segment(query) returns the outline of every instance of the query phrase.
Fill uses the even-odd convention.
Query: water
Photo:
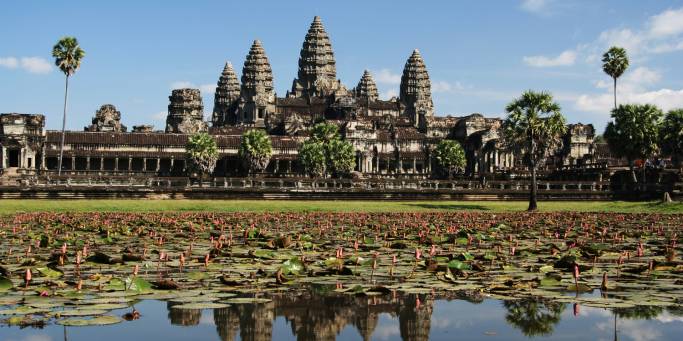
[[[139,319],[106,326],[78,327],[64,327],[51,322],[43,328],[0,327],[0,341],[95,340],[101,341],[162,340],[394,340],[526,340],[531,339],[574,340],[680,340],[683,335],[683,312],[682,308],[647,307],[623,309],[616,313],[608,309],[534,300],[501,301],[490,299],[471,300],[434,298],[429,295],[406,294],[398,297],[387,295],[376,297],[341,295],[321,295],[308,292],[296,294],[290,293],[273,295],[273,302],[258,304],[234,304],[227,308],[197,310],[171,309],[172,303],[153,300],[137,301],[131,308],[115,310],[111,314],[121,316],[134,308],[142,314]]]

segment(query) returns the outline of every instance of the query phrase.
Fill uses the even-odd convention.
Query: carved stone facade
[[[117,110],[115,106],[111,104],[105,104],[100,107],[96,112],[92,120],[92,124],[84,128],[85,131],[96,132],[96,131],[115,132],[125,132],[128,128],[126,126],[121,124],[121,113]]]
[[[192,134],[194,133],[207,130],[207,125],[203,120],[203,104],[201,95],[199,89],[175,89],[169,97],[170,103],[168,107],[168,114],[166,122],[166,133],[173,133]]]
[[[414,50],[405,63],[400,85],[400,97],[381,100],[370,71],[365,71],[357,85],[350,91],[337,79],[336,64],[330,40],[319,17],[315,17],[306,35],[299,57],[298,73],[291,90],[283,97],[276,97],[272,69],[262,43],[255,39],[244,61],[240,82],[230,62],[226,64],[218,79],[209,129],[204,117],[202,98],[198,89],[176,89],[170,94],[165,132],[153,132],[151,126],[136,126],[130,134],[120,122],[120,114],[112,105],[105,105],[96,114],[86,132],[66,132],[65,170],[74,172],[93,171],[105,174],[133,173],[140,172],[161,175],[182,175],[185,167],[185,145],[190,134],[206,130],[216,138],[221,158],[215,172],[216,176],[236,176],[244,174],[237,153],[241,136],[248,129],[265,129],[270,135],[274,153],[266,172],[272,176],[301,176],[297,158],[299,146],[309,137],[311,128],[318,122],[325,121],[339,126],[342,137],[352,143],[356,152],[356,171],[368,177],[429,177],[434,170],[433,149],[443,139],[457,140],[462,144],[467,156],[467,174],[473,176],[510,171],[520,165],[521,160],[501,147],[500,138],[501,119],[474,114],[465,117],[437,116],[433,105],[430,78],[423,58],[418,50]],[[591,159],[594,131],[591,126],[571,125],[562,150],[558,151],[559,165],[576,164]],[[37,149],[47,162],[35,163],[37,156],[32,157],[32,168],[49,171],[56,168],[61,133],[55,131],[46,132],[44,145],[24,151],[29,155]],[[2,118],[12,121],[14,113]]]

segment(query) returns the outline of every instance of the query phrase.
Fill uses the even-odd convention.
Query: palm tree
[[[627,69],[629,66],[629,61],[626,50],[624,48],[613,46],[608,51],[603,54],[602,63],[603,61],[603,71],[611,77],[613,78],[614,84],[614,108],[617,109],[617,95],[616,97],[617,80]]]
[[[504,143],[508,149],[523,152],[523,159],[531,173],[532,179],[528,211],[537,210],[537,168],[545,161],[546,157],[555,152],[562,142],[562,137],[565,133],[567,128],[559,106],[553,99],[551,94],[544,92],[535,92],[530,90],[523,93],[521,97],[507,105],[506,109],[508,116],[503,125],[503,137]]]
[[[60,153],[58,165],[58,175],[61,175],[62,167],[63,151],[65,136],[65,131],[68,91],[69,77],[75,74],[78,69],[85,54],[84,50],[80,48],[77,39],[74,37],[62,37],[53,48],[52,54],[55,59],[55,65],[66,75],[63,115],[62,130],[60,148]]]
[[[190,137],[186,146],[187,157],[190,171],[196,173],[200,179],[200,187],[202,186],[202,182],[205,174],[210,174],[214,171],[219,155],[218,148],[215,139],[207,133],[203,132],[199,132]]]
[[[239,155],[242,159],[250,175],[255,175],[256,172],[262,172],[267,166],[270,160],[272,153],[272,144],[269,135],[264,130],[256,129],[252,129],[242,134],[240,145],[238,152]]]

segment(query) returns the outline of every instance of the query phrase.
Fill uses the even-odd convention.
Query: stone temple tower
[[[378,92],[376,84],[372,76],[368,70],[365,70],[363,75],[360,80],[357,86],[353,89],[353,93],[356,98],[366,99],[370,101],[374,101],[378,99]]]
[[[400,100],[406,107],[406,113],[411,119],[416,127],[424,130],[427,118],[433,116],[433,104],[431,94],[431,85],[429,76],[424,62],[418,50],[416,48],[407,61],[404,68],[400,85]]]
[[[271,66],[260,41],[256,39],[253,43],[244,63],[241,80],[241,85],[239,109],[239,121],[244,124],[262,127],[267,117],[275,112],[275,95],[273,87],[273,78]]]
[[[298,65],[298,78],[294,80],[292,87],[291,95],[296,97],[309,96],[325,96],[333,92],[339,88],[339,83],[336,78],[336,64],[330,40],[325,30],[320,17],[315,16],[306,35],[300,54]]]
[[[170,102],[168,106],[168,114],[166,122],[166,133],[172,133],[193,134],[197,132],[207,130],[207,125],[203,120],[203,104],[201,95],[199,89],[192,89],[187,88],[183,89],[175,89],[169,97]]]
[[[227,62],[218,81],[214,98],[214,108],[212,118],[212,125],[215,127],[222,126],[228,124],[235,124],[236,120],[236,113],[237,105],[240,95],[240,85],[231,63]]]

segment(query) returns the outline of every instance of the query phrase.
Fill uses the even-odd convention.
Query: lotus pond
[[[680,243],[683,215],[674,214],[441,212],[429,213],[32,213],[0,217],[0,340],[113,339],[229,339],[253,340],[284,339],[407,339],[524,339],[531,337],[570,339],[678,340],[683,334],[683,266]]]

